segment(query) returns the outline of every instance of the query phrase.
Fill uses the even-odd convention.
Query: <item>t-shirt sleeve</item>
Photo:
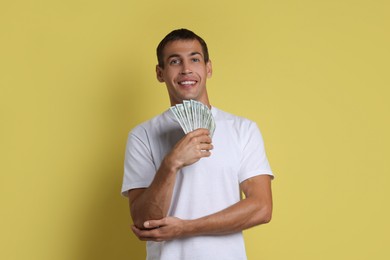
[[[239,179],[239,183],[249,178],[259,175],[269,175],[274,177],[266,155],[263,139],[259,129],[256,123],[252,122],[243,127],[245,128],[243,132],[241,143],[242,154],[240,164]]]
[[[153,179],[156,172],[156,168],[153,159],[149,144],[148,143],[148,138],[146,132],[141,129],[137,129],[129,133],[127,142],[126,146],[124,166],[124,174],[121,192],[123,196],[128,196],[128,190],[139,188],[147,188],[151,183]]]

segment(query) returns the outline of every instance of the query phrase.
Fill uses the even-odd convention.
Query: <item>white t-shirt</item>
[[[212,140],[214,148],[211,152],[211,156],[183,168],[177,174],[172,200],[168,214],[182,219],[194,219],[215,213],[228,207],[240,200],[240,194],[239,183],[251,177],[264,174],[273,176],[266,156],[262,137],[256,123],[242,117],[235,116],[212,107],[212,111],[216,124],[216,128]],[[171,111],[167,110],[162,114],[134,128],[129,134],[126,151],[124,176],[122,188],[122,195],[127,196],[127,190],[137,188],[145,188],[149,186],[164,157],[184,135],[183,131]],[[199,236],[163,242],[147,242],[147,259],[175,260],[200,259],[198,260],[218,259],[231,260],[246,259],[246,256],[242,232],[228,235],[210,236]]]

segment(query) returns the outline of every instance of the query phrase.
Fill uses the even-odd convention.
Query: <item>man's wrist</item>
[[[170,154],[168,154],[163,160],[163,162],[162,162],[165,168],[166,169],[170,172],[176,172],[182,168],[183,166],[179,161],[174,159],[174,157]]]
[[[197,223],[196,219],[192,220],[184,220],[182,236],[185,237],[193,236],[198,234],[198,231],[196,227],[196,223]]]

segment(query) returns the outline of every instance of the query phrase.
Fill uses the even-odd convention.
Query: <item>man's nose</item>
[[[188,62],[183,62],[182,65],[182,69],[181,74],[191,74],[192,72],[190,65]]]

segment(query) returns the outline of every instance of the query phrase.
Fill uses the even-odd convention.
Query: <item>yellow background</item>
[[[157,82],[154,72],[156,44],[172,29],[184,27],[199,33],[208,43],[215,72],[208,85],[212,104],[221,109],[250,118],[258,123],[263,133],[270,162],[277,177],[273,183],[274,199],[274,215],[271,223],[245,232],[249,259],[304,259],[390,259],[389,249],[390,215],[389,118],[390,2],[386,0],[340,0],[320,1],[306,0],[198,1],[186,2],[176,0],[150,1],[43,0],[39,1],[18,0],[0,2],[0,174],[0,259],[74,260],[91,259],[144,259],[144,245],[131,234],[127,201],[120,196],[124,151],[128,130],[169,107],[165,86]]]

